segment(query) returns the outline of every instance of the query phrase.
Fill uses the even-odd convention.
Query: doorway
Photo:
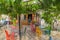
[[[28,22],[29,24],[32,20],[32,14],[28,14]]]

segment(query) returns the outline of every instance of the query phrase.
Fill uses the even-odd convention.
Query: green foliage
[[[13,10],[12,6],[11,1],[6,2],[8,1],[6,0],[2,1],[0,1],[1,2],[0,5],[0,12],[4,14],[8,14],[8,13],[12,12],[12,8]],[[9,3],[8,4],[8,2],[9,2]]]
[[[33,4],[33,1],[26,2],[22,2],[21,0],[20,4],[15,2],[14,4],[16,4],[14,6],[15,8],[18,13],[26,13],[29,12],[27,13],[32,12],[37,12],[35,11],[39,9],[39,8],[38,4]],[[20,6],[19,7],[19,5],[20,5]]]
[[[60,13],[59,14],[60,9],[60,5],[59,7],[60,3],[59,0],[32,0],[25,2],[24,2],[21,0],[14,0],[16,1],[12,0],[0,0],[0,15],[2,13],[6,14],[10,13],[10,14],[14,13],[12,14],[19,13],[17,14],[25,13],[29,12],[27,13],[31,12],[35,12],[39,9],[41,9],[45,11],[44,15],[43,13],[44,16],[43,17],[48,23],[51,23],[53,19],[53,17],[57,17]],[[52,15],[51,12],[54,12]],[[47,10],[49,12],[46,12]],[[49,21],[50,21],[51,22],[49,22]]]
[[[54,19],[59,19],[60,11],[60,5],[59,7],[60,3],[59,0],[44,0],[40,1],[42,0],[38,0],[41,4],[41,8],[45,11],[42,15],[42,17],[48,24],[52,24],[52,23]]]
[[[9,13],[9,16],[11,16],[11,19],[16,18],[17,18],[17,13]]]
[[[46,30],[50,30],[51,32],[51,25],[49,25],[44,29]]]
[[[42,14],[42,17],[45,21],[46,22],[50,24],[52,23],[53,17],[51,13],[47,12],[46,12]]]

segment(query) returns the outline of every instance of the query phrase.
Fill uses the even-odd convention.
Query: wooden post
[[[32,21],[34,21],[34,14],[32,14]]]
[[[28,14],[26,14],[26,22],[28,25]]]

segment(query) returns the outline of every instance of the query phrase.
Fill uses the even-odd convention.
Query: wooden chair
[[[7,30],[5,30],[6,38],[6,40],[15,40],[14,35],[15,33],[13,31],[11,35],[9,34]]]

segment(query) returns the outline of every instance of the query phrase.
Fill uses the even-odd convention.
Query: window
[[[24,15],[24,20],[26,20],[26,15]]]

